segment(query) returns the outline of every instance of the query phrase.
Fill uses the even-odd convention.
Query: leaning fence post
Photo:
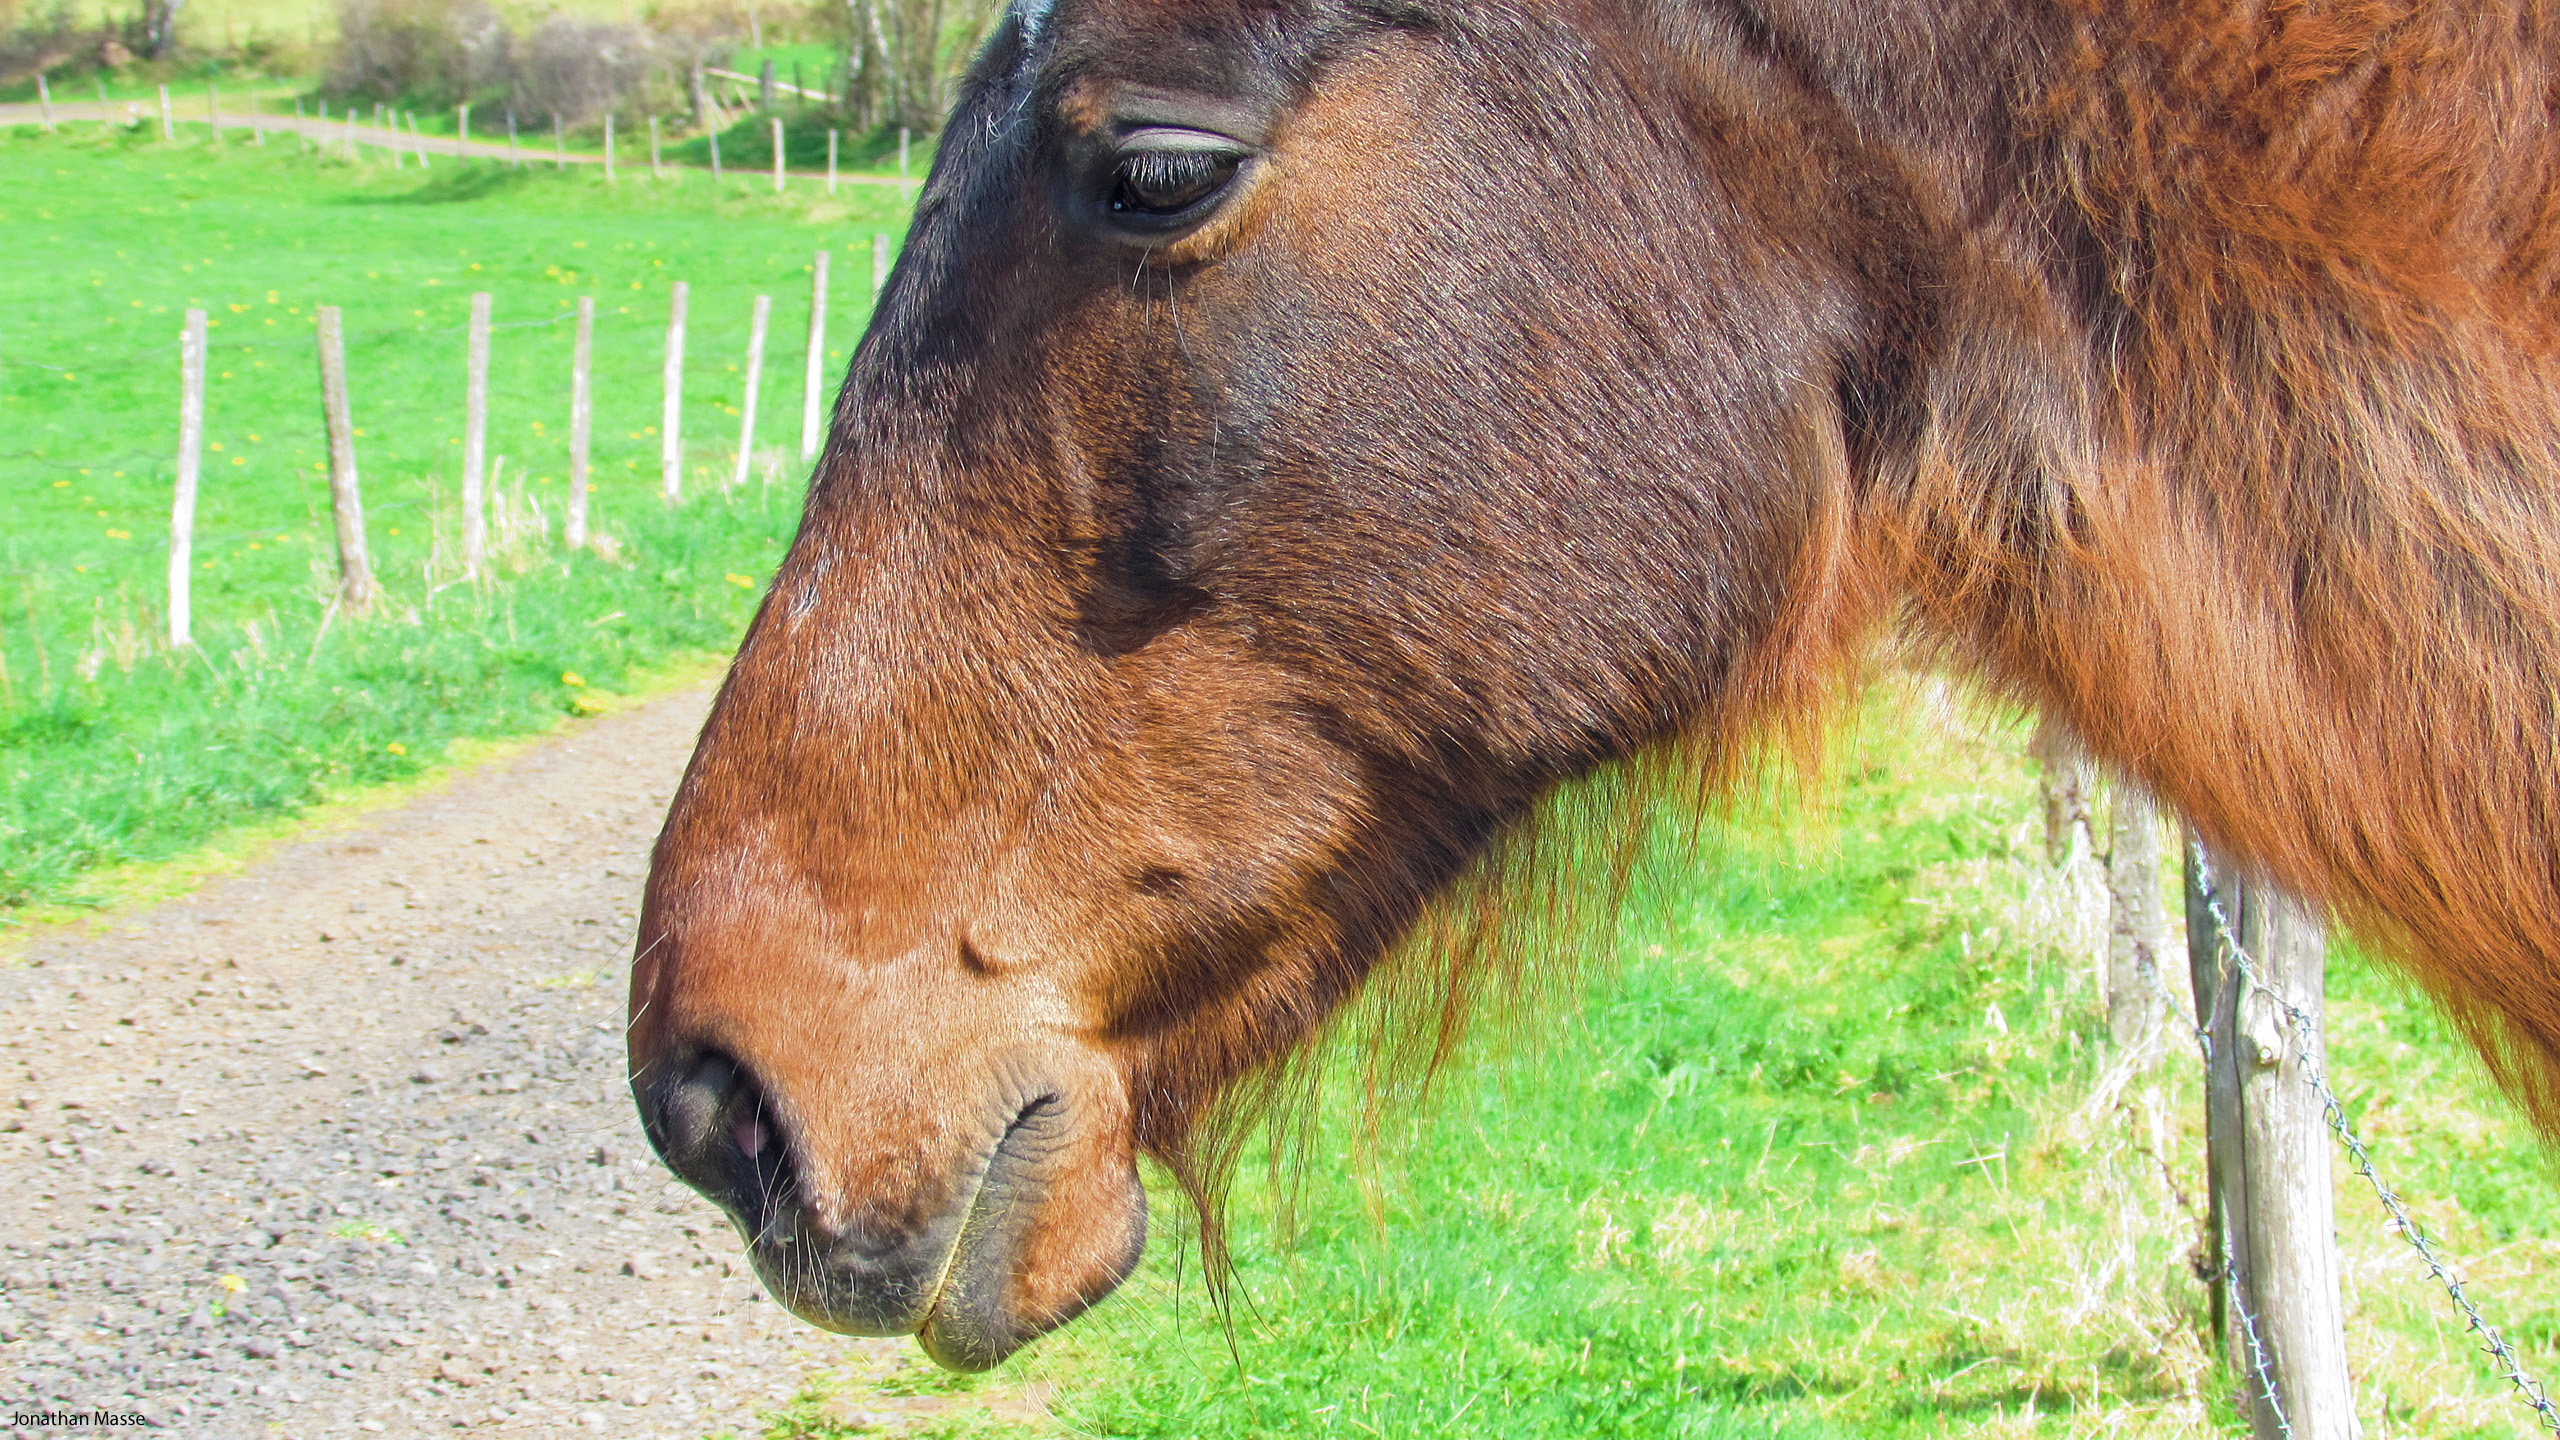
[[[465,575],[476,580],[483,576],[486,544],[485,481],[487,398],[491,297],[487,291],[472,294],[468,335],[466,409],[461,481],[462,539]]]
[[[588,521],[589,461],[591,429],[591,367],[592,333],[595,302],[592,296],[582,296],[578,303],[573,358],[569,436],[570,458],[569,495],[564,526],[564,539],[569,550],[576,551],[586,544]]]
[[[2320,922],[2300,901],[2261,881],[2225,874],[2217,885],[2200,846],[2190,846],[2186,874],[2191,957],[2200,1019],[2208,1041],[2208,1150],[2213,1192],[2212,1216],[2226,1273],[2215,1306],[2258,1440],[2351,1440],[2357,1432],[2345,1360],[2340,1275],[2323,1105],[2307,1077],[2323,1068],[2320,1016],[2326,952]],[[2238,952],[2255,962],[2253,981]]]
[[[192,644],[191,618],[192,528],[198,490],[203,432],[206,359],[206,311],[191,308],[186,312],[181,337],[181,404],[175,488],[171,519],[171,545],[168,578],[169,598],[169,643],[173,649]]]
[[[829,252],[822,248],[814,252],[811,302],[806,353],[801,458],[804,464],[814,457],[818,449],[821,433],[821,400],[824,371],[826,313],[828,293]]]
[[[316,308],[318,348],[327,438],[331,502],[339,555],[339,586],[336,603],[351,613],[360,614],[369,608],[374,596],[352,440],[351,412],[346,379],[340,309],[334,305]]]
[[[663,376],[662,457],[662,499],[671,504],[679,500],[681,492],[681,463],[680,424],[683,356],[688,283],[678,280],[671,285],[669,323],[665,351]]]
[[[2109,957],[2105,1000],[2111,1038],[2120,1054],[2138,1054],[2139,1067],[2147,1070],[2156,1059],[2163,984],[2159,965],[2168,940],[2161,897],[2160,812],[2147,791],[2120,777],[2112,787],[2107,873],[2110,896]]]
[[[55,124],[50,101],[49,87],[45,74],[40,71],[37,76],[43,131],[47,133],[55,133]]]
[[[754,298],[744,379],[740,436],[731,487],[742,486],[746,480],[752,455],[763,357],[771,304],[770,296],[759,295]]]

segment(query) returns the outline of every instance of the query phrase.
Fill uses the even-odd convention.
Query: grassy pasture
[[[810,185],[778,197],[751,180],[666,182],[444,161],[427,171],[325,160],[276,135],[264,146],[76,124],[49,138],[28,125],[0,133],[0,223],[13,263],[0,269],[0,911],[78,899],[98,866],[170,856],[236,824],[412,772],[457,737],[519,733],[557,723],[669,658],[730,647],[795,523],[805,474],[797,450],[811,253],[833,255],[827,368],[831,387],[868,316],[872,239],[905,223],[897,187],[847,187],[831,202]],[[362,624],[324,617],[333,566],[311,325],[319,303],[342,306],[370,538],[388,602]],[[196,651],[172,655],[161,642],[177,405],[176,333],[188,306],[211,316],[205,475],[197,522]],[[495,297],[489,447],[499,469],[501,580],[484,589],[454,584],[467,306],[478,288]],[[559,549],[574,300],[597,297],[593,517],[610,553],[570,556]],[[656,500],[662,350],[670,281],[691,284],[684,422],[688,501],[672,511]],[[736,449],[747,316],[755,294],[773,295],[756,463],[746,488],[721,494]]]
[[[1886,684],[1846,740],[1824,802],[1745,806],[1693,850],[1667,827],[1616,944],[1616,977],[1452,1075],[1436,1104],[1389,1127],[1380,1168],[1361,1161],[1356,1066],[1337,1066],[1291,1236],[1279,1231],[1278,1188],[1250,1161],[1237,1203],[1244,1292],[1230,1342],[1175,1242],[1180,1201],[1158,1195],[1159,1240],[1124,1296],[985,1380],[923,1384],[951,1405],[922,1434],[995,1434],[1005,1399],[1049,1383],[1058,1434],[1118,1437],[1386,1436],[1579,1437],[2192,1437],[2246,1434],[2204,1342],[2202,1292],[2191,1270],[2202,1193],[2200,1064],[2182,1042],[2154,1077],[2106,1091],[2092,948],[2103,922],[2044,860],[2021,726],[1975,717],[1931,681]],[[2560,1370],[2560,1232],[2550,1167],[2462,1049],[2389,978],[2345,952],[2331,962],[2334,1069],[2390,1173],[2542,1375]],[[2338,1167],[2352,1362],[2371,1439],[2522,1436],[2532,1416],[2501,1393],[2360,1182]],[[848,1437],[919,1386],[911,1370],[882,1385],[851,1371],[820,1377],[768,1437]]]

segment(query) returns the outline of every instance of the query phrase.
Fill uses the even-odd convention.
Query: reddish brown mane
[[[1962,657],[2070,720],[2094,746],[2172,801],[2206,836],[2340,911],[2447,1004],[2546,1134],[2560,1129],[2560,898],[2555,886],[2560,593],[2560,455],[2553,378],[2555,229],[2551,19],[2536,6],[2351,5],[2206,13],[2201,6],[2089,4],[2035,116],[2044,157],[2034,188],[2080,254],[2026,333],[1996,334],[1941,387],[1940,416],[1915,470],[1873,501],[1903,589]],[[1981,417],[1986,399],[2032,386],[2047,405],[2037,482],[2020,486]]]

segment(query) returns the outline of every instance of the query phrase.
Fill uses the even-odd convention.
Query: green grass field
[[[1681,1437],[2196,1436],[2246,1434],[2203,1339],[2204,1296],[2189,1267],[2201,1200],[2200,1084],[2191,1044],[2107,1099],[2089,910],[2045,862],[2020,727],[1979,724],[1928,681],[1894,681],[1846,743],[1834,796],[1812,810],[1749,809],[1694,852],[1666,837],[1619,941],[1619,976],[1450,1081],[1438,1106],[1397,1125],[1382,1168],[1355,1157],[1357,1075],[1339,1066],[1292,1240],[1274,1231],[1275,1191],[1249,1162],[1239,1202],[1243,1293],[1230,1342],[1175,1241],[1180,1202],[1158,1195],[1159,1241],[1124,1296],[994,1375],[972,1383],[901,1371],[885,1387],[951,1398],[924,1434],[998,1433],[984,1398],[1052,1384],[1056,1434],[1119,1437]],[[2391,982],[2346,953],[2331,969],[2334,1067],[2389,1170],[2541,1373],[2560,1371],[2560,1222],[2548,1200],[2553,1172],[2459,1047]],[[2339,1167],[2353,1363],[2369,1438],[2525,1435],[2531,1415],[2502,1395],[2372,1199]],[[899,1403],[851,1372],[820,1379],[768,1437],[852,1436],[866,1429],[831,1418]]]
[[[427,171],[323,160],[282,136],[212,145],[199,125],[175,141],[92,125],[0,132],[0,223],[14,262],[0,272],[0,913],[77,898],[98,866],[172,855],[236,824],[413,770],[455,737],[512,734],[554,723],[641,668],[732,645],[794,525],[806,471],[797,453],[812,255],[832,255],[826,400],[868,315],[874,237],[903,230],[896,187],[845,187],[838,196],[695,176],[665,183],[447,161]],[[326,617],[333,568],[312,326],[318,304],[342,306],[371,545],[387,603],[363,624]],[[189,306],[210,314],[205,476],[196,525],[195,650],[172,654],[164,643],[168,516],[176,445],[178,325]],[[488,587],[454,583],[466,322],[474,290],[494,296],[490,445],[498,480],[501,577]],[[608,553],[569,555],[560,548],[573,302],[596,296],[593,513]],[[686,504],[658,502],[660,371],[671,281],[691,285],[685,400]],[[773,296],[757,442],[746,487],[722,493],[737,448],[748,315],[755,294]]]

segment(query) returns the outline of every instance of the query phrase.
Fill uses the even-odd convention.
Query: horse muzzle
[[[957,1127],[984,1137],[943,1163],[869,1168],[866,1183],[830,1178],[829,1154],[861,1143],[862,1116],[815,1118],[792,1115],[733,1057],[710,1050],[667,1069],[640,1097],[651,1137],[671,1170],[729,1214],[767,1291],[800,1318],[837,1334],[917,1335],[928,1356],[952,1371],[983,1371],[1103,1298],[1133,1270],[1145,1241],[1145,1198],[1131,1158],[1087,1110],[1113,1108],[1080,1101],[1077,1089],[1020,1062],[1001,1066],[978,1117]]]

